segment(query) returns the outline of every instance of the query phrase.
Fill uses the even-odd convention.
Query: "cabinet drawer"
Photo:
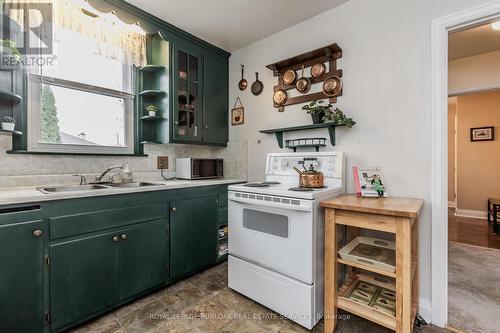
[[[93,232],[132,224],[160,219],[167,217],[167,206],[160,204],[154,204],[150,205],[144,205],[132,207],[121,208],[88,212],[62,216],[50,218],[50,239],[53,240],[85,233]]]
[[[396,217],[392,216],[375,214],[361,212],[357,212],[340,210],[336,209],[335,212],[335,220],[337,224],[347,225],[349,226],[380,230],[381,231],[395,233],[396,231]]]
[[[226,192],[222,193],[221,192],[218,196],[218,206],[227,206],[228,204],[228,193]]]
[[[218,209],[218,224],[220,225],[227,224],[228,220],[228,208],[226,207],[222,207]]]

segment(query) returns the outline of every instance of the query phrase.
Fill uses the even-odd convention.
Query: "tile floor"
[[[291,332],[309,332],[300,326],[282,317],[270,310],[231,290],[227,286],[227,263],[222,263],[164,289],[124,306],[97,319],[70,331],[73,333],[155,333],[198,332],[202,333],[221,332],[255,333],[274,332],[278,333]],[[390,331],[351,315],[350,319],[341,321],[336,333],[385,333]],[[427,333],[447,333],[448,331],[429,326],[418,332]],[[321,321],[311,332],[323,332],[323,326]]]

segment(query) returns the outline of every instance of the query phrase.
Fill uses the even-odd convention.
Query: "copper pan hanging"
[[[326,67],[324,63],[323,63],[320,62],[313,65],[310,70],[310,73],[312,77],[317,78],[321,77],[326,71]]]
[[[287,70],[283,75],[283,82],[288,85],[293,85],[295,82],[297,78],[297,75],[295,71],[290,69],[291,70]]]
[[[273,101],[275,105],[280,106],[284,105],[286,102],[288,96],[286,91],[282,89],[278,89],[278,90],[274,92],[273,97]]]
[[[304,76],[304,65],[302,65],[302,76],[296,83],[296,90],[303,94],[307,93],[310,89],[311,87],[311,83],[309,79],[305,77]]]
[[[334,97],[338,96],[343,86],[342,80],[337,76],[333,76],[328,78],[323,82],[323,86],[322,89],[324,94],[329,97]]]

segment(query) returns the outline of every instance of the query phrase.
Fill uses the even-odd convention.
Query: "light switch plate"
[[[164,169],[164,170],[168,169],[168,156],[158,156],[157,159],[157,169],[159,170]]]

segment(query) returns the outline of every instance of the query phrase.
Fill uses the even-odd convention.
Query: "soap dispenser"
[[[133,175],[129,167],[129,165],[125,165],[121,173],[121,181],[124,183],[129,183],[133,181]]]

